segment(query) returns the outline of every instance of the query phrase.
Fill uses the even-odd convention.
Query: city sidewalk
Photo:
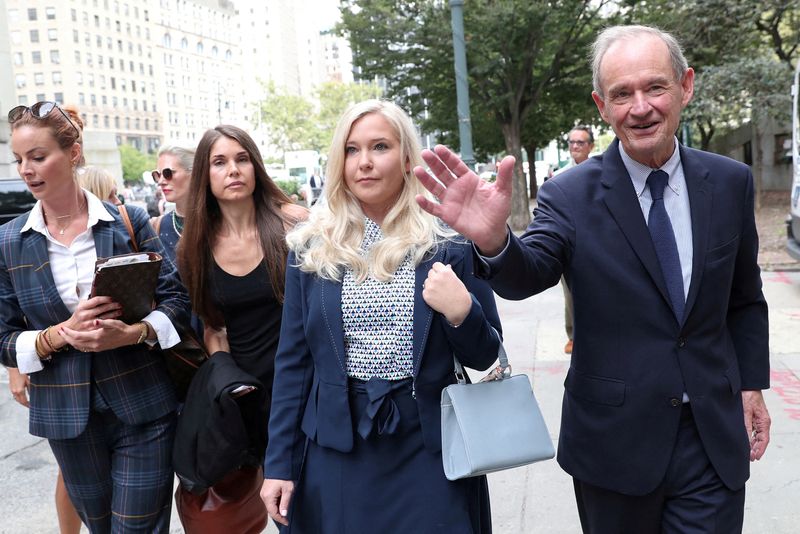
[[[744,531],[748,534],[788,534],[797,532],[800,519],[800,462],[797,457],[800,446],[800,344],[797,340],[800,329],[800,272],[778,272],[764,272],[764,289],[770,308],[772,387],[765,395],[773,418],[772,441],[764,459],[753,465],[748,490]],[[57,523],[53,501],[56,466],[46,441],[27,434],[27,412],[7,394],[6,373],[0,369],[0,420],[3,430],[0,455],[0,534],[57,533]],[[554,442],[557,443],[563,382],[570,361],[564,353],[563,298],[561,289],[557,286],[519,303],[498,299],[507,351],[515,373],[529,374]],[[580,532],[570,479],[554,460],[489,476],[495,532],[499,534],[571,534]],[[183,532],[174,511],[171,532]],[[265,532],[278,532],[271,524]]]

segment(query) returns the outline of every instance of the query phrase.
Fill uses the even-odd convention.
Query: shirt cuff
[[[36,337],[40,331],[26,331],[22,332],[17,336],[16,343],[16,351],[17,367],[20,373],[29,374],[43,370],[43,365],[36,351],[35,345]]]
[[[510,242],[510,229],[507,233],[506,240],[505,244],[502,250],[495,256],[490,257],[488,256],[484,256],[473,242],[473,247],[478,257],[490,267],[493,269],[501,264],[503,258],[509,246]]]
[[[181,341],[180,336],[169,318],[162,312],[157,310],[153,310],[142,320],[150,324],[157,336],[157,341],[162,349],[166,349],[175,346]],[[156,342],[147,340],[148,345],[154,346]]]

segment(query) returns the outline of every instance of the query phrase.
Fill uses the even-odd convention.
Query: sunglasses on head
[[[160,172],[157,170],[152,171],[151,175],[156,183],[162,175],[166,180],[170,180],[174,177],[175,170],[169,168],[165,168]]]
[[[80,136],[80,131],[65,112],[58,106],[56,102],[48,101],[42,101],[36,103],[29,107],[22,105],[15,107],[8,112],[8,121],[10,125],[21,119],[27,112],[33,117],[40,120],[47,118],[54,109],[58,110]]]

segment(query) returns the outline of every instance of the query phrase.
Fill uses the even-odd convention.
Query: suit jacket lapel
[[[619,141],[615,140],[607,150],[603,159],[602,185],[607,189],[604,201],[613,217],[667,303],[670,301],[661,270],[660,264],[635,191],[630,177],[622,161],[618,147]]]
[[[709,182],[709,171],[691,152],[680,146],[682,164],[689,197],[690,205],[693,247],[692,275],[684,315],[684,321],[689,314],[698,294],[704,266],[712,208],[712,194]]]
[[[340,363],[340,367],[346,375],[347,366],[344,345],[344,338],[342,314],[342,283],[319,278],[318,280],[322,302],[323,316],[331,345]]]
[[[49,319],[59,323],[72,315],[62,301],[54,282],[47,247],[47,238],[37,231],[29,230],[22,234],[22,242],[20,265],[30,265],[33,277],[31,281],[33,286],[41,288],[48,304],[47,308],[53,310]]]
[[[98,221],[93,228],[93,234],[97,256],[99,258],[106,258],[115,255],[114,246],[114,233],[112,223],[104,221]]]
[[[433,316],[433,310],[424,300],[422,296],[422,289],[423,283],[426,279],[429,271],[433,264],[437,261],[445,263],[444,245],[440,245],[435,255],[419,264],[415,270],[414,306],[413,319],[413,367],[414,377],[417,376],[420,366],[421,360],[427,340]]]

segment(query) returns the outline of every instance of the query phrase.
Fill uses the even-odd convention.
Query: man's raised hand
[[[512,156],[505,157],[500,164],[495,183],[487,183],[479,177],[455,154],[444,145],[438,145],[432,150],[422,150],[422,158],[430,168],[436,179],[420,166],[414,168],[414,173],[426,189],[439,199],[439,204],[421,195],[417,195],[416,200],[424,210],[439,218],[462,235],[473,242],[484,255],[493,256],[500,252],[505,245],[507,237],[506,222],[510,213],[513,171],[515,160]]]

